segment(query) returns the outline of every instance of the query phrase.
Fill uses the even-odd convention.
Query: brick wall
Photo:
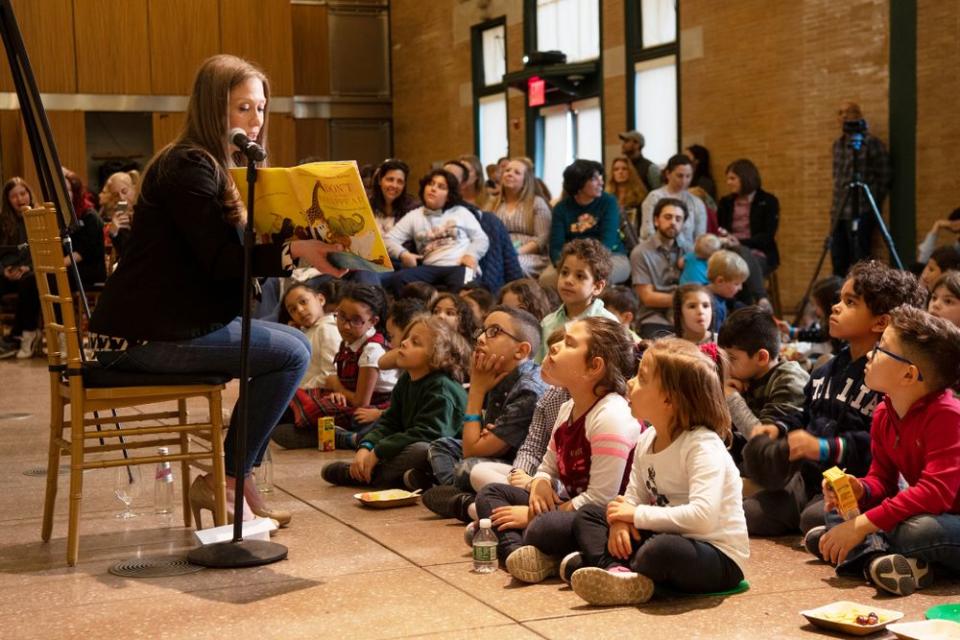
[[[828,230],[831,192],[831,142],[840,134],[836,114],[841,99],[859,101],[874,134],[888,140],[889,32],[889,0],[803,0],[775,3],[759,0],[724,3],[711,0],[681,0],[681,98],[683,145],[702,143],[713,153],[713,171],[721,194],[726,193],[722,169],[735,158],[748,157],[759,166],[765,188],[780,198],[782,216],[778,239],[784,264],[778,272],[784,306],[789,309],[799,300],[811,276]],[[508,70],[520,69],[522,50],[521,0],[501,1],[454,0],[432,4],[429,13],[412,0],[395,0],[392,4],[395,152],[410,161],[416,175],[433,162],[473,148],[473,118],[471,101],[469,25],[501,15],[508,14]],[[960,72],[954,63],[960,55],[960,21],[955,5],[929,0],[920,0],[918,20],[918,233],[926,232],[933,220],[960,205],[960,178],[946,154],[960,146],[960,130],[952,109],[945,108],[960,91]],[[626,92],[633,82],[624,73],[623,0],[603,0],[604,138],[606,161],[620,149],[616,134],[626,127]],[[511,155],[524,153],[524,101],[520,92],[511,92],[509,107]],[[928,180],[925,166],[943,168],[937,180]],[[829,258],[822,274],[829,274]]]

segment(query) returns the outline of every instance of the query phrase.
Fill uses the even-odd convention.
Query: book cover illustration
[[[367,198],[356,163],[352,161],[313,162],[289,168],[266,168],[258,170],[254,212],[254,226],[258,243],[281,243],[291,239],[316,239],[332,244],[340,244],[349,256],[340,256],[339,263],[352,265],[347,268],[364,268],[363,263],[352,256],[369,261],[368,269],[378,271],[392,271],[392,266]],[[235,168],[231,171],[241,196],[247,201],[246,168]]]

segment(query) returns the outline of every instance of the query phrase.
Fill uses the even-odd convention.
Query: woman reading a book
[[[266,148],[269,84],[264,74],[248,62],[227,54],[208,58],[199,69],[189,102],[185,127],[173,143],[161,150],[146,167],[135,212],[128,253],[106,284],[90,323],[92,331],[113,338],[113,350],[99,354],[102,365],[117,369],[153,373],[219,373],[240,375],[240,315],[243,302],[243,249],[240,236],[247,212],[228,169],[243,162],[238,150],[228,142],[228,132],[237,126],[260,145]],[[310,360],[310,346],[301,332],[291,327],[253,320],[250,339],[250,401],[246,445],[244,498],[253,512],[286,523],[290,515],[266,509],[249,472],[261,460],[272,430],[297,388]],[[281,276],[290,271],[294,259],[304,259],[321,271],[338,277],[344,273],[327,262],[326,254],[335,248],[319,241],[296,240],[283,245],[259,245],[253,248],[252,267],[255,276]],[[228,510],[232,510],[237,432],[232,418],[225,445]],[[200,476],[189,490],[194,510],[213,509],[213,487],[207,477]]]

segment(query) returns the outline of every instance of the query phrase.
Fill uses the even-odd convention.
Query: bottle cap
[[[488,518],[484,518],[479,521],[479,527],[482,529],[489,529],[492,527],[492,523],[490,519]]]

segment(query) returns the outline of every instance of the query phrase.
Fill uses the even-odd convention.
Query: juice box
[[[857,501],[847,475],[839,468],[835,466],[823,472],[823,476],[828,482],[837,496],[838,503],[837,507],[839,513],[846,521],[860,514]]]
[[[333,417],[320,417],[318,420],[318,450],[323,451],[335,451],[335,426]]]

